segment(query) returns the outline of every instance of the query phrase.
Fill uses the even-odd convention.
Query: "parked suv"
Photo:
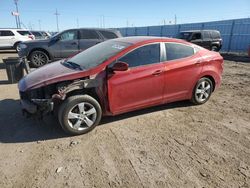
[[[180,32],[178,38],[183,39],[189,42],[191,42],[198,45],[210,50],[214,51],[218,51],[221,49],[222,45],[222,39],[219,31],[215,30],[193,30],[189,31],[184,31]]]
[[[30,31],[22,29],[0,29],[0,49],[16,49],[18,52],[18,45],[20,42],[29,41],[33,39],[34,39],[34,37]]]
[[[110,39],[121,37],[121,35],[119,31],[107,29],[89,29],[84,28],[80,29],[72,29],[66,30],[57,34],[51,38],[46,40],[41,40],[29,42],[25,42],[20,45],[19,57],[23,57],[26,56],[32,66],[36,68],[48,63],[48,62],[60,59],[69,57],[82,51],[88,48],[104,41]]]

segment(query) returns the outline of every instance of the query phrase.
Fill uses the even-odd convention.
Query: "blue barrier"
[[[180,31],[191,30],[214,29],[220,31],[223,41],[222,51],[229,52],[247,52],[250,45],[250,18],[245,18],[241,19],[229,20],[209,22],[199,23],[184,24],[172,25],[148,26],[144,27],[138,27],[116,28],[121,32],[123,36],[159,36],[172,37],[176,37]]]

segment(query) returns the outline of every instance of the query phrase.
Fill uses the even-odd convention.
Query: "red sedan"
[[[102,116],[107,115],[115,115],[160,104],[183,100],[190,100],[195,104],[202,104],[208,101],[213,91],[220,86],[223,67],[223,59],[219,53],[210,51],[196,45],[180,40],[176,39],[153,37],[126,37],[107,41],[90,48],[68,59],[58,61],[44,66],[32,72],[24,77],[19,83],[20,96],[23,112],[28,115],[42,115],[52,112],[58,114],[58,119],[63,129],[67,132],[74,135],[86,133],[94,128],[100,121]]]

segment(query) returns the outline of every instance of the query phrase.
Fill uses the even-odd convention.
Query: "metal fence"
[[[171,25],[152,26],[142,27],[134,27],[120,28],[116,28],[125,36],[159,36],[172,37],[176,37],[180,31],[191,30],[215,29],[220,31],[223,41],[222,51],[229,52],[247,52],[250,45],[250,18],[246,18],[242,19],[228,20],[223,21],[219,21],[200,23],[185,24]]]

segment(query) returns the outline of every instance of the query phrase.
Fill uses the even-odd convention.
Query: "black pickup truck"
[[[221,49],[222,45],[222,39],[219,31],[215,30],[192,30],[188,31],[183,31],[179,33],[178,38],[188,41],[203,47],[210,50],[214,51],[218,51]]]

